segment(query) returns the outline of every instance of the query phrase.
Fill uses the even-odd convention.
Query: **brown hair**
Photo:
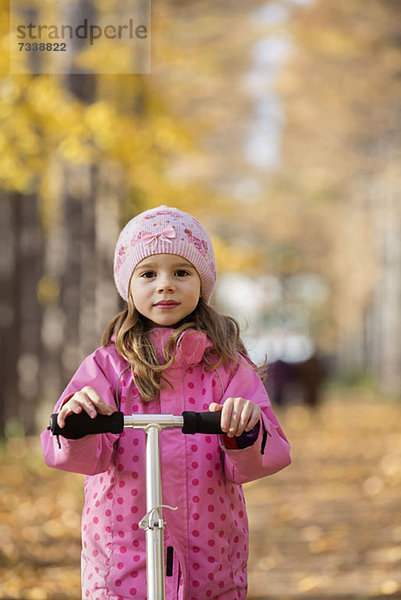
[[[164,364],[160,364],[155,347],[147,333],[155,326],[142,316],[136,309],[130,294],[126,307],[112,319],[103,332],[101,342],[103,346],[108,346],[113,335],[117,351],[131,364],[131,371],[143,402],[149,402],[158,394],[164,382],[169,383],[163,372],[174,362],[176,344],[181,334],[188,329],[205,332],[215,347],[205,354],[208,371],[216,369],[222,364],[229,365],[234,370],[237,364],[243,359],[256,370],[255,365],[249,360],[246,349],[240,337],[239,325],[232,317],[221,315],[208,305],[200,298],[196,309],[189,315],[175,326],[175,331],[170,337],[164,351]]]

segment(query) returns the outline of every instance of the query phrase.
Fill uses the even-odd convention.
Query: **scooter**
[[[78,439],[89,434],[109,433],[122,434],[124,427],[144,430],[146,434],[146,513],[139,523],[139,527],[146,531],[147,573],[147,600],[165,600],[164,531],[166,524],[163,518],[163,508],[177,511],[177,507],[172,507],[162,504],[162,496],[159,443],[159,434],[163,429],[180,428],[184,434],[200,433],[209,434],[218,434],[223,433],[220,426],[221,413],[184,411],[181,416],[169,414],[140,414],[124,415],[121,411],[117,411],[111,415],[107,416],[98,414],[93,420],[87,413],[74,414],[67,417],[64,428],[60,428],[57,423],[57,413],[52,414],[49,428],[53,435],[60,436],[70,439]]]

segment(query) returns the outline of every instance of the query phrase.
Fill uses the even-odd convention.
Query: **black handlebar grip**
[[[103,415],[99,414],[93,419],[85,412],[78,414],[72,414],[67,417],[63,429],[57,423],[57,413],[52,413],[49,428],[53,435],[61,436],[70,439],[79,439],[89,434],[108,433],[113,433],[118,434],[123,432],[124,426],[124,416],[122,412],[115,412],[111,415]]]
[[[214,434],[220,434],[224,433],[220,426],[221,412],[204,412],[184,411],[182,415],[184,419],[184,424],[181,432],[191,434],[195,433]]]

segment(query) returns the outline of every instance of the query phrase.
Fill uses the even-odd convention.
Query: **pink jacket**
[[[173,574],[166,578],[166,599],[198,600],[202,599],[245,600],[247,584],[248,527],[242,484],[275,473],[290,463],[289,445],[273,413],[263,385],[255,372],[245,363],[240,364],[232,376],[225,367],[207,373],[204,352],[213,345],[205,334],[191,330],[184,333],[180,341],[175,362],[167,373],[174,384],[174,390],[167,385],[155,400],[146,404],[141,402],[129,369],[123,374],[120,384],[121,410],[125,413],[170,413],[179,415],[185,410],[206,411],[212,401],[222,403],[229,397],[243,397],[261,405],[263,426],[255,443],[242,450],[225,448],[223,436],[205,435],[184,435],[178,428],[161,432],[161,447],[163,503],[173,507],[178,506],[178,511],[163,510],[167,526],[165,530],[165,548],[173,546]],[[91,600],[146,599],[146,559],[145,534],[137,525],[146,512],[145,485],[145,435],[142,431],[126,429],[121,435],[108,434],[92,435],[76,440],[60,438],[61,448],[48,430],[42,434],[42,447],[47,466],[85,474],[85,502],[82,521],[82,580],[83,598]],[[120,375],[128,365],[111,343],[107,348],[101,347],[83,361],[56,405],[56,411],[69,395],[87,385],[92,386],[110,406],[115,406],[115,393]],[[163,348],[172,329],[156,328],[150,334],[159,351]],[[262,455],[263,437],[267,443]]]

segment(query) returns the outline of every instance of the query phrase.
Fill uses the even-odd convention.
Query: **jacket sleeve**
[[[250,400],[261,407],[261,424],[257,439],[252,445],[242,449],[231,449],[226,447],[224,443],[224,436],[220,436],[220,446],[223,452],[225,473],[227,479],[237,484],[245,483],[275,473],[290,464],[291,460],[290,453],[290,446],[273,412],[269,398],[262,382],[256,372],[244,363],[239,364],[223,395],[220,403],[223,404],[226,399],[240,397]]]
[[[41,435],[42,450],[45,462],[49,467],[89,475],[93,475],[107,470],[111,461],[115,443],[120,435],[112,434],[105,434],[89,435],[76,440],[70,440],[60,436],[58,440],[49,430],[45,430]],[[57,402],[55,406],[54,412],[58,412],[67,399],[85,386],[92,386],[107,404],[115,408],[113,385],[106,373],[112,369],[106,348],[99,348],[84,360]]]

